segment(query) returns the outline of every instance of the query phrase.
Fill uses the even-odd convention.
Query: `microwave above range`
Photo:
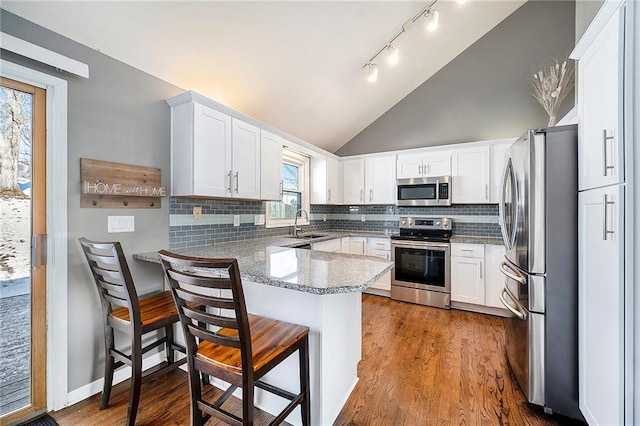
[[[397,206],[451,206],[451,176],[441,176],[439,177],[400,179],[397,180]]]

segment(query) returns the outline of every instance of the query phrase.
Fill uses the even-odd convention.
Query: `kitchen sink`
[[[324,234],[315,234],[311,233],[313,234],[300,234],[296,236],[291,237],[293,238],[300,239],[310,239],[326,237],[328,235]]]

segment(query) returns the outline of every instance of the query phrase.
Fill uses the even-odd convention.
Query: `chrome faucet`
[[[298,236],[298,232],[302,229],[297,227],[297,223],[298,217],[302,215],[303,212],[308,222],[309,220],[309,216],[305,209],[299,209],[295,212],[295,216],[293,228],[293,236],[296,237]]]

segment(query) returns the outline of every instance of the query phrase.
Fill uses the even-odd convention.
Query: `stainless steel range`
[[[397,300],[442,308],[450,310],[450,294],[451,290],[450,275],[450,240],[452,229],[452,220],[448,218],[424,218],[400,217],[400,231],[399,235],[391,237],[391,258],[395,263],[391,279],[391,298]]]

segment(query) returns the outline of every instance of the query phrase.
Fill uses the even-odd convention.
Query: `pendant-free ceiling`
[[[438,0],[432,0],[414,16],[405,21],[399,31],[392,36],[389,41],[376,51],[362,67],[366,71],[367,81],[372,83],[377,81],[379,70],[378,65],[374,62],[384,51],[388,65],[396,65],[399,60],[399,50],[393,44],[397,39],[411,28],[417,20],[424,16],[425,20],[425,27],[427,31],[432,32],[436,30],[439,24],[439,12],[433,8]],[[464,5],[468,0],[457,0],[457,4]]]

